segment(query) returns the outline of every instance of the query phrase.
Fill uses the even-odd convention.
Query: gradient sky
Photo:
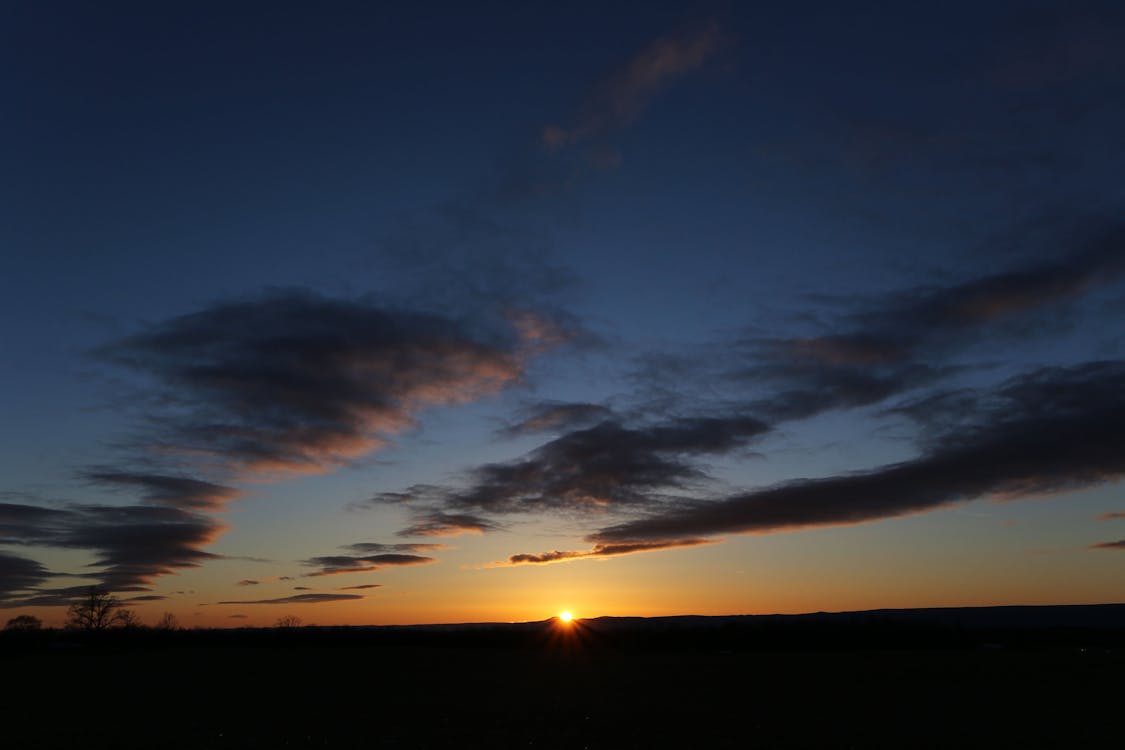
[[[0,607],[61,623],[68,600],[93,584],[111,589],[150,623],[167,610],[189,626],[269,625],[284,614],[321,624],[534,620],[570,608],[577,616],[752,613],[957,605],[1099,603],[1125,600],[1125,123],[1125,14],[1120,3],[948,3],[890,9],[825,3],[762,10],[747,3],[409,3],[100,3],[10,2],[0,25],[0,289],[6,312],[0,319]]]

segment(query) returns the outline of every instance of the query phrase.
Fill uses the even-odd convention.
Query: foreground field
[[[569,748],[736,747],[745,748],[868,747],[1095,747],[1120,736],[1125,653],[1111,649],[758,652],[621,650],[577,645],[530,648],[266,644],[262,646],[107,646],[40,649],[4,653],[4,748],[271,748],[294,747],[395,748]]]

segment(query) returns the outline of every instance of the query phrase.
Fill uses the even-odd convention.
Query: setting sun
[[[569,611],[563,611],[559,614],[558,618],[561,622],[568,623],[573,620],[573,614]]]

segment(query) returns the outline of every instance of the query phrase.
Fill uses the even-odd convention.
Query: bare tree
[[[160,619],[158,621],[155,626],[157,630],[170,632],[180,629],[180,625],[177,617],[172,612],[164,612]]]
[[[72,604],[67,612],[66,627],[90,631],[102,631],[114,626],[139,627],[139,621],[132,611],[124,609],[120,600],[103,589],[91,588],[83,599]]]
[[[300,617],[293,615],[286,615],[278,619],[275,624],[275,627],[282,628],[296,628],[301,626],[302,622]]]
[[[18,615],[8,620],[5,626],[5,630],[12,631],[33,631],[40,630],[43,625],[42,621],[37,617],[30,615]]]

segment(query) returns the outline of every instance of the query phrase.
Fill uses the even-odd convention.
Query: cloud
[[[225,529],[218,522],[204,515],[177,508],[154,505],[117,506],[72,504],[50,509],[20,504],[0,504],[0,539],[2,543],[93,551],[94,559],[89,566],[103,569],[82,575],[99,581],[98,585],[111,591],[144,591],[154,578],[185,568],[195,567],[217,556],[202,550]],[[67,604],[76,591],[84,591],[86,586],[40,591],[37,600],[41,603]]]
[[[1003,322],[1026,321],[1050,307],[1057,317],[1058,305],[1079,298],[1093,288],[1125,277],[1125,225],[1110,223],[1093,230],[1063,257],[943,286],[899,291],[849,313],[830,325],[837,331],[819,336],[782,339],[756,339],[744,341],[743,355],[751,357],[751,365],[734,370],[735,379],[772,386],[775,392],[751,405],[748,411],[773,421],[805,418],[832,409],[870,405],[935,382],[957,369],[946,364],[937,364],[955,350],[969,346]]]
[[[449,513],[438,511],[421,512],[416,516],[413,524],[397,532],[397,536],[406,537],[422,536],[427,537],[441,537],[454,536],[467,533],[479,534],[496,529],[496,524],[478,515],[463,513]]]
[[[437,543],[397,543],[389,544],[369,542],[360,542],[346,545],[342,548],[357,552],[365,553],[416,552],[424,552],[445,550],[450,549],[449,545]]]
[[[242,492],[234,488],[188,477],[149,473],[125,471],[104,468],[82,472],[81,476],[92,483],[112,488],[140,490],[142,498],[149,503],[187,509],[216,511],[241,496]]]
[[[247,615],[243,614],[235,613],[237,614],[232,614],[228,616],[229,618],[234,619],[248,619]]]
[[[207,455],[226,466],[255,472],[311,473],[335,468],[380,447],[386,437],[412,425],[415,412],[428,406],[466,402],[495,391],[520,377],[525,330],[491,330],[439,315],[378,306],[364,301],[333,299],[302,291],[279,291],[246,301],[221,303],[195,313],[172,318],[104,346],[95,353],[103,360],[153,377],[168,408],[160,416],[154,443],[192,455]]]
[[[1091,545],[1092,549],[1123,550],[1125,550],[1125,539],[1122,540],[1105,542]]]
[[[548,125],[542,130],[542,142],[553,149],[603,137],[632,123],[648,106],[652,100],[678,78],[701,67],[720,47],[724,41],[717,25],[713,23],[679,36],[659,38],[651,43],[599,84],[584,103],[578,116],[570,126]]]
[[[515,437],[546,432],[571,430],[576,428],[587,427],[614,416],[612,410],[605,406],[589,403],[571,403],[543,402],[525,408],[523,419],[502,429],[499,434],[509,437]]]
[[[436,558],[421,555],[394,553],[353,556],[339,555],[314,557],[303,561],[303,565],[321,568],[315,572],[304,574],[308,577],[314,577],[352,573],[377,571],[387,567],[411,566],[438,562]]]
[[[22,594],[37,587],[53,575],[37,561],[0,551],[0,602],[4,602],[9,599],[18,597]]]
[[[1098,516],[1097,519],[1099,521],[1106,521],[1120,519],[1125,519],[1125,512],[1107,512]]]
[[[292,588],[295,590],[300,591],[304,591],[313,590],[309,587],[303,586],[296,586]]]
[[[160,601],[168,599],[168,597],[163,595],[144,595],[127,598],[123,601],[128,602],[143,602]]]
[[[763,533],[831,525],[853,524],[932,510],[981,497],[1008,500],[1071,490],[1120,479],[1125,473],[1125,391],[1120,386],[1125,376],[1125,361],[1094,362],[1072,368],[1047,368],[1012,380],[992,394],[982,394],[958,428],[932,441],[925,453],[914,459],[869,471],[817,479],[800,480],[734,495],[722,500],[687,502],[661,513],[604,528],[588,537],[598,543],[647,541],[730,533]]]
[[[259,585],[261,581],[249,579],[243,579],[238,581],[236,585],[241,586],[250,586]]]
[[[361,584],[363,585],[358,585],[342,587],[337,590],[364,590],[378,588],[383,587],[383,584]]]
[[[596,544],[591,550],[579,551],[562,551],[558,550],[542,553],[523,553],[511,555],[506,563],[495,563],[489,567],[526,564],[541,564],[586,558],[615,556],[676,548],[696,546],[715,543],[715,540],[696,538],[686,538],[660,541],[654,541]]]
[[[678,418],[642,427],[629,427],[611,419],[589,428],[571,431],[537,448],[521,460],[488,464],[472,469],[469,486],[462,489],[427,488],[417,499],[459,512],[509,513],[550,510],[590,510],[649,502],[654,491],[685,487],[707,477],[689,457],[711,454],[723,454],[744,446],[770,429],[755,418],[738,416]]]
[[[241,601],[221,601],[217,604],[224,605],[292,604],[314,604],[331,602],[356,600],[365,598],[361,595],[321,593],[295,595],[272,599]]]

